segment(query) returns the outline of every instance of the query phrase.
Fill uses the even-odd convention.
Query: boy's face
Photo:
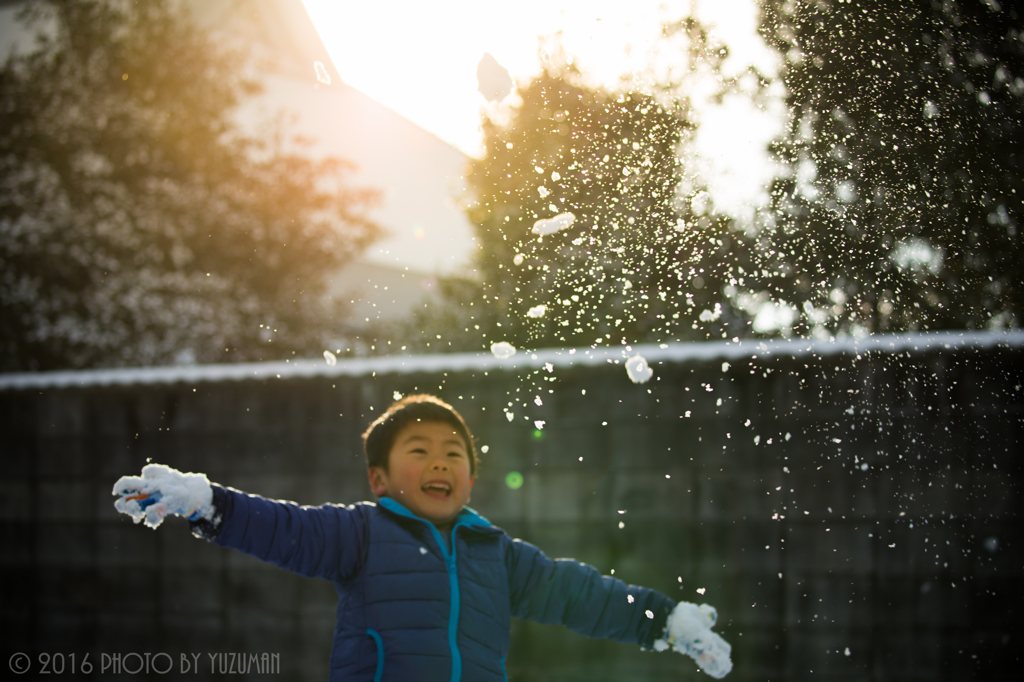
[[[431,522],[440,530],[449,530],[458,514],[469,500],[474,478],[471,474],[469,455],[463,439],[453,427],[443,422],[415,422],[399,430],[388,456],[388,472],[379,467],[369,467],[369,480],[372,491],[378,497],[390,497],[418,516]]]

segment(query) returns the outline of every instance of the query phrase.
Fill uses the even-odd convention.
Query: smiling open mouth
[[[440,494],[447,496],[451,494],[451,488],[450,484],[438,481],[433,481],[427,483],[422,486],[422,490],[429,493]]]

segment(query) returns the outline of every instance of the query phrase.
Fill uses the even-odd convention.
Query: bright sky
[[[515,3],[480,0],[341,2],[334,0],[302,0],[344,81],[470,155],[481,155],[480,119],[487,103],[478,91],[476,65],[487,51],[521,83],[540,71],[539,38],[561,32],[561,43],[585,75],[601,83],[614,84],[622,74],[641,69],[658,38],[662,22],[676,20],[687,14],[692,3],[685,0],[590,0],[519,0]],[[706,176],[717,205],[740,216],[768,200],[762,189],[772,170],[763,147],[780,126],[779,111],[766,113],[739,99],[722,110],[703,109],[704,125],[696,142],[702,158],[698,167]],[[757,14],[753,0],[706,0],[697,10],[730,47],[730,66],[738,71],[753,63],[769,74],[774,71],[774,58],[756,33]]]

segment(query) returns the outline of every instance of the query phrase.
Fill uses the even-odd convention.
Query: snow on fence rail
[[[903,333],[822,340],[802,339],[750,339],[735,341],[687,342],[630,346],[551,349],[521,352],[511,358],[499,359],[487,352],[339,359],[333,367],[321,360],[308,360],[87,370],[0,374],[0,390],[82,387],[102,385],[139,385],[323,377],[426,373],[450,371],[495,371],[543,367],[547,362],[557,368],[597,365],[621,361],[639,353],[651,364],[778,356],[793,357],[876,353],[893,354],[908,351],[919,352],[968,348],[984,349],[997,347],[1012,348],[1024,346],[1024,329],[1004,332],[976,331]]]

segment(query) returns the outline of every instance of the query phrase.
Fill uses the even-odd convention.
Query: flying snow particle
[[[539,396],[535,396],[534,402],[537,406],[541,406],[544,404]]]
[[[319,61],[314,61],[314,70],[318,81],[327,85],[331,84],[331,78],[324,64]]]
[[[545,305],[537,305],[529,309],[527,313],[528,317],[535,318],[540,318],[545,314],[547,309]]]
[[[516,254],[513,259],[513,263],[518,266],[522,264],[524,260],[524,255],[520,253],[521,254]]]
[[[551,178],[552,180],[558,182],[561,178],[560,174],[556,171],[551,173]]]
[[[723,373],[728,371],[730,367],[730,363],[726,362],[723,362],[721,368]]]
[[[709,193],[703,191],[697,193],[691,200],[691,209],[694,214],[700,216],[705,214],[710,209],[711,197]]]
[[[626,360],[625,366],[630,380],[634,383],[646,383],[653,375],[653,371],[649,366],[645,358],[639,355],[635,355]]]
[[[550,193],[550,191],[545,187],[542,186],[537,189],[539,193],[542,198],[547,197]]]
[[[851,652],[849,648],[850,647],[846,647],[844,651],[845,656],[849,657],[851,656]]]
[[[507,69],[503,66],[490,54],[485,52],[478,63],[477,70],[478,90],[488,102],[501,101],[511,93],[513,85],[512,79]]]
[[[328,366],[335,366],[337,362],[337,358],[330,350],[325,350],[323,354],[326,362]]]
[[[503,342],[497,342],[491,345],[491,353],[498,359],[507,359],[516,354],[516,348],[507,342],[501,341]]]
[[[575,219],[574,214],[567,212],[548,219],[541,219],[536,221],[532,229],[533,233],[543,236],[553,234],[569,227],[574,223]]]
[[[703,588],[700,588],[696,589],[696,592],[704,596],[706,589],[702,587]]]
[[[535,420],[534,423],[536,429],[541,430],[543,429],[546,423],[544,420]]]
[[[720,303],[716,303],[715,306],[714,311],[709,310],[705,310],[700,313],[699,318],[700,321],[705,322],[716,321],[722,315],[722,308]]]
[[[480,449],[483,454],[487,454],[489,450],[489,446],[487,445],[483,445]]]
[[[403,396],[400,392],[396,391],[393,394],[393,398],[396,402],[397,401],[401,400]]]
[[[509,422],[513,421],[514,417],[514,413],[510,412],[506,412],[506,416]]]

